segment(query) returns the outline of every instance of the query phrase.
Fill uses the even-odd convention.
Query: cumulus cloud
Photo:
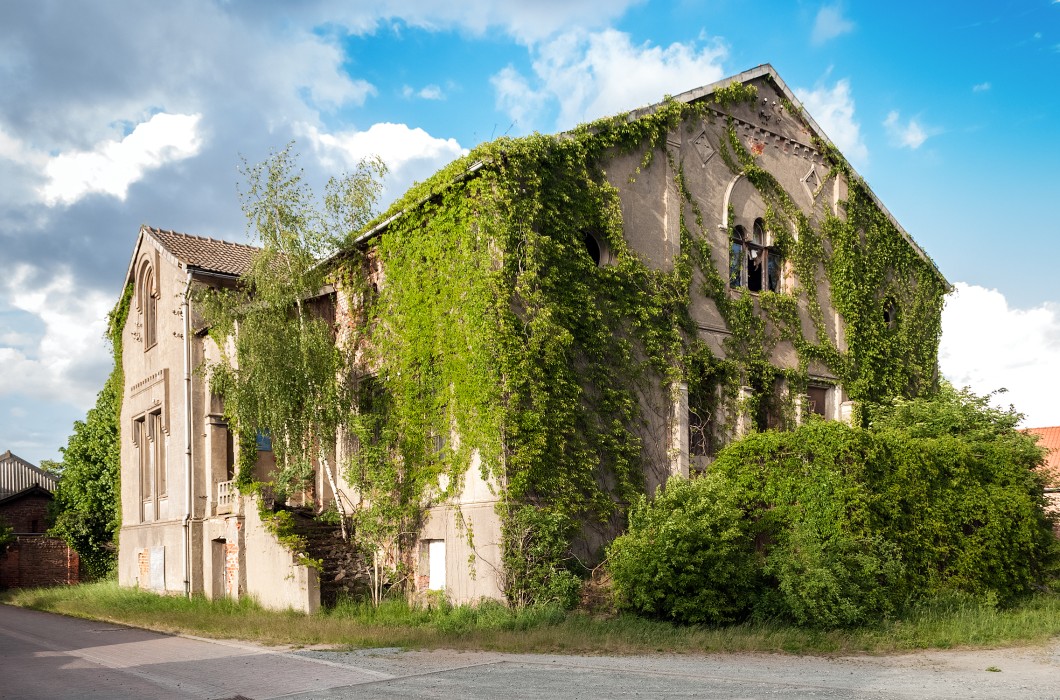
[[[188,115],[159,113],[137,126],[130,134],[119,141],[111,140],[99,144],[91,151],[61,153],[49,159],[44,169],[48,181],[39,191],[47,205],[69,204],[90,193],[102,193],[124,200],[130,186],[142,178],[145,172],[159,168],[170,162],[182,160],[196,155],[203,145],[199,128],[201,114]]]
[[[35,279],[34,271],[29,266],[19,266],[6,280],[7,303],[14,309],[34,317],[44,328],[40,336],[4,337],[6,347],[0,346],[0,395],[20,394],[40,399],[44,398],[78,406],[90,406],[101,385],[96,375],[109,364],[109,357],[101,339],[105,329],[106,315],[115,301],[103,293],[78,289],[69,270],[55,270],[50,280]]]
[[[990,90],[992,86],[990,82],[982,82],[984,83],[979,83],[973,86],[972,90],[977,93],[980,92],[985,92]]]
[[[909,119],[904,125],[900,121],[900,113],[893,109],[888,115],[883,124],[892,143],[896,145],[914,150],[919,148],[932,134],[914,118]]]
[[[853,31],[855,24],[844,17],[841,4],[821,6],[818,11],[814,23],[811,38],[812,44],[819,45],[839,36]]]
[[[846,157],[861,167],[868,161],[868,150],[862,138],[859,123],[855,118],[855,104],[848,79],[839,79],[832,88],[822,86],[812,90],[796,88],[795,93],[812,117]]]
[[[468,152],[454,139],[435,138],[420,128],[411,128],[404,124],[378,123],[363,131],[322,132],[313,125],[303,124],[298,126],[297,132],[307,139],[324,169],[334,171],[353,167],[364,158],[378,155],[386,164],[389,171],[385,183],[387,193],[397,196],[415,181],[424,179],[446,164]]]
[[[1060,374],[1054,370],[1060,363],[1060,305],[1051,302],[1031,309],[1010,308],[1005,296],[996,290],[959,282],[948,299],[943,314],[943,330],[939,358],[942,374],[957,386],[969,386],[979,395],[1003,388],[1008,389],[995,400],[1006,407],[1010,403],[1026,415],[1025,424],[1032,427],[1060,425]]]
[[[533,78],[528,78],[509,66],[491,79],[497,95],[497,104],[517,121],[523,131],[533,130],[549,106],[556,106],[555,129],[568,129],[580,123],[660,101],[667,94],[676,94],[720,79],[725,76],[721,63],[727,54],[725,47],[716,42],[699,47],[694,43],[674,43],[667,47],[655,46],[648,43],[633,45],[629,34],[610,29],[598,33],[568,32],[534,47]]]

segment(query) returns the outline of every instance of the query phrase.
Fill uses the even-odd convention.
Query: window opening
[[[600,266],[602,258],[602,250],[599,242],[593,234],[586,232],[584,235],[584,245],[589,256],[597,267]]]
[[[428,540],[428,590],[444,590],[446,586],[446,545],[445,540]]]
[[[884,322],[888,329],[893,330],[897,327],[898,319],[898,310],[897,303],[893,297],[888,297],[884,304],[883,317]]]
[[[810,386],[807,388],[806,403],[806,411],[807,415],[814,414],[826,418],[826,407],[828,391],[828,387],[818,386]]]
[[[743,265],[745,232],[742,226],[737,225],[733,230],[730,252],[729,283],[732,288],[744,286],[744,263]]]

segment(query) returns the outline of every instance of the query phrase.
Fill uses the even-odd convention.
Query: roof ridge
[[[145,228],[149,231],[156,234],[166,234],[199,241],[207,241],[241,248],[245,248],[255,250],[260,250],[260,247],[244,243],[236,242],[218,238],[216,239],[210,236],[201,236],[178,231],[150,226],[145,224]]]

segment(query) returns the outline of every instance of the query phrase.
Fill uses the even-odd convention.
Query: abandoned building
[[[39,587],[77,583],[80,579],[80,563],[78,555],[61,539],[47,536],[50,524],[49,509],[57,483],[55,476],[18,457],[9,450],[0,455],[0,522],[12,528],[14,540],[6,549],[0,546],[0,588]]]
[[[767,65],[570,133],[487,143],[410,192],[330,260],[335,282],[321,292],[341,343],[348,344],[358,393],[348,433],[335,452],[344,468],[334,481],[317,472],[300,499],[320,510],[337,501],[341,512],[400,498],[393,555],[417,590],[442,590],[453,603],[515,596],[519,576],[507,556],[551,526],[533,514],[546,513],[579,561],[592,563],[624,525],[623,508],[636,493],[651,493],[669,477],[703,470],[724,442],[749,430],[781,429],[809,419],[852,420],[857,402],[928,391],[935,386],[942,296],[949,288],[941,273],[861,180],[772,68]],[[122,336],[122,522],[119,552],[120,584],[209,597],[254,595],[264,606],[312,611],[347,572],[309,565],[263,525],[257,504],[268,492],[240,493],[236,487],[239,446],[200,366],[220,356],[198,313],[190,289],[235,286],[257,249],[144,226],[139,234],[126,277],[132,304]],[[273,464],[267,426],[254,426],[259,436],[254,481],[269,482]],[[384,479],[364,454],[367,443],[398,467]]]

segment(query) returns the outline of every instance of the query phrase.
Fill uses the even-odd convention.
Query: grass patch
[[[959,595],[914,607],[902,618],[862,629],[825,631],[804,629],[781,623],[748,623],[723,627],[681,626],[629,616],[601,618],[551,607],[513,610],[493,602],[474,607],[440,604],[418,609],[398,600],[386,601],[376,609],[365,603],[347,601],[315,615],[265,610],[247,598],[238,602],[164,596],[118,586],[113,581],[66,587],[12,591],[0,594],[1,603],[168,632],[208,637],[253,640],[269,644],[326,645],[355,648],[380,647],[474,649],[526,653],[639,654],[643,653],[772,652],[823,654],[848,653],[883,653],[932,648],[980,648],[1044,643],[1060,633],[1060,596],[1043,594],[1003,610]]]

